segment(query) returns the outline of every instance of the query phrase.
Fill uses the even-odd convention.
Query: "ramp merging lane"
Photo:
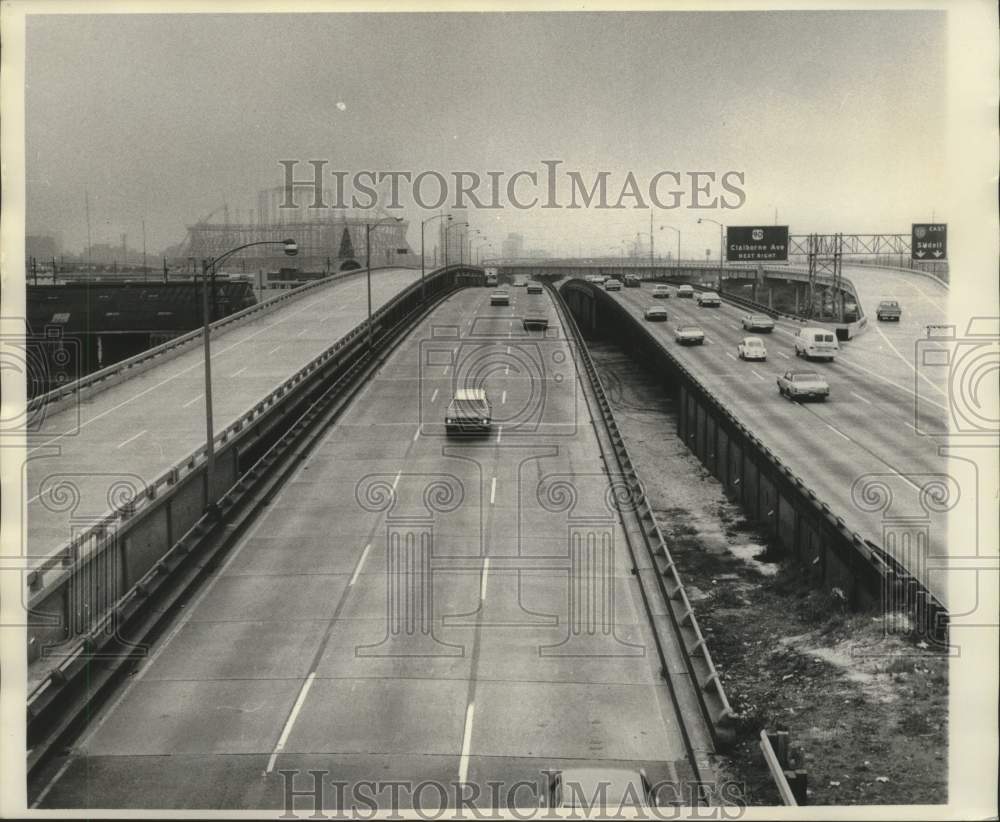
[[[100,517],[108,508],[108,490],[118,481],[131,478],[149,482],[205,442],[203,347],[199,344],[158,366],[99,393],[80,404],[46,416],[39,431],[29,438],[27,473],[27,554],[41,558],[61,548],[71,538],[71,513],[76,519]],[[365,319],[367,310],[366,279],[362,271],[290,302],[254,320],[212,338],[214,429],[222,430],[283,381]],[[410,268],[372,271],[372,302],[374,311],[421,276]],[[74,485],[80,498],[75,510],[68,513],[51,480],[63,476]]]
[[[649,629],[571,349],[549,297],[512,289],[512,306],[490,306],[488,289],[466,289],[450,297],[395,351],[267,509],[113,703],[97,716],[40,798],[41,807],[132,807],[139,795],[147,808],[281,808],[289,773],[297,792],[313,788],[311,770],[348,785],[341,799],[328,786],[322,803],[351,806],[354,787],[364,780],[436,781],[446,787],[465,780],[481,793],[477,807],[539,806],[536,790],[512,791],[518,779],[544,785],[544,769],[586,766],[644,768],[650,781],[690,779],[682,736]],[[456,387],[486,387],[493,406],[494,426],[483,438],[445,438],[444,413]],[[547,311],[550,331],[527,333],[519,320],[528,307]],[[434,806],[441,798],[431,789],[420,800]],[[402,787],[399,801],[404,807],[413,797]],[[303,798],[296,807],[312,810],[312,799]]]
[[[724,303],[720,308],[699,307],[694,300],[677,298],[675,288],[669,300],[653,300],[650,286],[611,293],[642,324],[644,308],[656,302],[667,307],[667,323],[645,323],[667,349],[699,379],[739,419],[855,531],[892,552],[884,537],[891,518],[919,517],[928,525],[931,557],[946,557],[947,517],[920,489],[947,474],[946,458],[938,451],[943,442],[922,432],[947,429],[947,401],[914,377],[894,353],[887,352],[877,333],[868,332],[843,345],[835,362],[806,362],[795,356],[793,339],[797,324],[780,320],[771,335],[745,331],[740,321],[747,310]],[[830,399],[823,403],[799,404],[779,395],[776,378],[788,369],[815,371],[827,379],[831,389]],[[946,605],[957,595],[954,580],[946,581],[943,570],[936,573],[921,565],[927,558],[900,548],[893,553]],[[736,348],[744,336],[761,336],[767,347],[766,362],[739,361]],[[704,346],[683,347],[674,341],[673,329],[679,324],[699,324],[706,334]],[[915,333],[913,323],[887,333],[905,336]],[[906,345],[899,339],[898,348],[912,352],[915,340],[911,337]],[[915,391],[926,391],[923,404],[917,405]],[[874,322],[874,307],[864,306]],[[973,578],[968,596],[975,595]],[[928,306],[928,314],[941,318]],[[888,501],[880,492],[887,488]]]

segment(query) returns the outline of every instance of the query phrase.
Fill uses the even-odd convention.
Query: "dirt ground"
[[[739,714],[737,742],[722,768],[745,786],[748,804],[780,804],[759,750],[759,730],[787,730],[807,773],[809,805],[888,804],[931,804],[947,802],[948,659],[945,653],[913,636],[900,616],[890,632],[879,614],[847,612],[836,593],[809,587],[795,564],[781,560],[723,493],[721,486],[677,438],[673,404],[664,389],[615,345],[594,342],[591,349],[622,432],[666,536],[734,710]]]

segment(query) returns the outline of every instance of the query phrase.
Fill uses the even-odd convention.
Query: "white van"
[[[833,360],[839,350],[839,346],[835,332],[829,329],[814,327],[804,327],[799,329],[794,339],[795,353],[799,357]]]

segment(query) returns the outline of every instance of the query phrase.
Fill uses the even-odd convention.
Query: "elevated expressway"
[[[637,323],[643,323],[681,364],[815,492],[854,531],[889,552],[923,582],[934,595],[954,613],[975,609],[975,578],[963,587],[947,577],[947,515],[962,516],[972,524],[982,520],[973,494],[961,494],[962,468],[943,454],[950,412],[947,369],[928,369],[916,366],[919,347],[928,343],[926,326],[946,321],[945,289],[931,281],[905,282],[904,293],[896,275],[882,276],[867,269],[852,274],[873,330],[843,344],[835,362],[808,363],[795,357],[793,339],[800,322],[779,319],[772,335],[744,331],[741,319],[748,309],[725,303],[719,308],[699,308],[693,299],[653,300],[650,285],[600,295],[620,303]],[[826,377],[832,393],[826,403],[796,404],[778,395],[776,377],[788,369],[812,370]],[[736,349],[743,336],[762,336],[769,352],[766,363],[739,361]],[[875,322],[874,305],[882,297],[895,297],[903,303],[903,321],[897,325]],[[673,330],[680,324],[699,324],[706,334],[704,346],[682,347],[673,340]],[[655,303],[666,306],[668,323],[646,323],[643,309]],[[928,540],[926,552],[895,534],[916,528]]]

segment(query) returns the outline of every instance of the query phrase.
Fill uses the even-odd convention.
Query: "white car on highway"
[[[677,296],[680,298],[692,298],[694,295],[694,288],[690,285],[686,284],[678,287],[677,292]]]
[[[747,313],[742,317],[741,321],[743,329],[749,331],[765,332],[769,333],[773,331],[775,326],[774,320],[770,317],[764,314]]]
[[[607,291],[620,291],[622,288],[622,283],[619,279],[612,278],[605,281],[604,286]]]
[[[704,344],[704,332],[698,325],[681,325],[676,328],[674,333],[675,341],[682,345],[700,345]]]
[[[739,358],[743,360],[752,360],[765,361],[767,357],[767,351],[765,346],[763,340],[758,337],[745,337],[737,347]]]
[[[654,286],[652,294],[653,298],[666,299],[670,297],[670,290],[667,285],[659,284]]]
[[[793,400],[818,399],[825,402],[830,393],[829,384],[818,374],[814,372],[789,370],[777,379],[780,394]]]
[[[510,295],[505,291],[498,291],[491,294],[490,301],[490,305],[493,306],[501,305],[508,306],[510,305]]]
[[[697,304],[702,307],[719,307],[721,304],[721,297],[714,291],[706,291],[704,292],[699,292],[696,299]]]
[[[653,305],[646,308],[644,312],[644,318],[648,321],[666,321],[668,318],[667,312],[665,308],[659,305]]]

